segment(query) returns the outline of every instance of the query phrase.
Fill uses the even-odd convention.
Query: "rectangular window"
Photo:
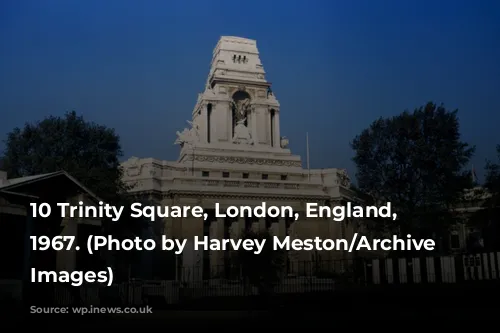
[[[207,171],[202,171],[202,177],[209,177],[209,172]]]
[[[268,179],[268,175],[266,174],[262,174],[262,178],[263,180],[267,180]]]
[[[229,172],[223,172],[222,175],[223,178],[229,178],[230,174]]]

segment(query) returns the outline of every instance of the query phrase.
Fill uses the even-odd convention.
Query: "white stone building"
[[[177,133],[177,143],[181,147],[177,161],[164,161],[151,158],[131,158],[122,164],[125,170],[125,181],[135,186],[131,192],[148,196],[152,200],[162,205],[200,205],[210,211],[216,202],[222,205],[255,205],[263,203],[292,206],[296,212],[304,212],[305,202],[317,202],[321,204],[334,206],[346,201],[356,200],[355,194],[350,188],[350,181],[346,171],[341,169],[305,170],[300,156],[292,154],[280,127],[280,118],[287,115],[287,110],[281,110],[277,97],[266,78],[255,40],[237,37],[221,37],[213,52],[211,66],[204,92],[199,95],[189,118],[189,127]],[[237,238],[243,228],[268,228],[279,237],[287,235],[297,238],[319,236],[325,238],[349,237],[352,228],[330,219],[306,220],[302,217],[297,221],[281,219],[210,219],[191,218],[163,220],[164,233],[173,238],[187,238],[206,235],[215,238]],[[209,253],[184,253],[184,266],[200,267],[198,275],[207,276],[207,268],[213,278],[220,270],[213,267],[223,266],[228,255],[220,252]],[[314,254],[309,251],[288,254],[291,270],[300,270],[292,264],[298,260],[312,260],[319,255],[323,261],[345,256],[340,252]]]

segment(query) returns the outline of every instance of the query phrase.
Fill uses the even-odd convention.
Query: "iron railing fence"
[[[500,281],[500,252],[464,255],[406,258],[385,258],[295,262],[293,268],[287,267],[278,268],[273,272],[257,272],[264,277],[259,282],[255,278],[251,280],[242,273],[241,267],[224,265],[210,267],[211,276],[205,279],[200,267],[183,267],[178,280],[132,280],[105,288],[94,284],[82,285],[75,293],[75,288],[60,284],[53,285],[53,300],[55,304],[72,304],[76,301],[85,304],[130,304],[137,305],[153,303],[166,306],[209,297],[248,297],[260,295],[265,291],[278,295],[316,293],[326,293],[350,288],[387,287],[401,285],[407,286],[414,285],[465,284]]]

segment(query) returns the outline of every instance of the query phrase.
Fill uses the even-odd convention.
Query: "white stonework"
[[[255,204],[265,201],[271,204],[290,205],[299,212],[304,212],[305,202],[319,202],[323,204],[338,205],[344,200],[354,200],[354,193],[350,189],[350,182],[346,170],[332,168],[307,171],[303,168],[300,156],[292,154],[288,146],[288,138],[281,136],[280,120],[281,110],[275,94],[271,90],[254,40],[236,37],[221,37],[213,53],[212,62],[204,93],[199,94],[187,128],[178,132],[175,143],[180,145],[180,154],[177,161],[163,161],[150,158],[131,158],[123,164],[126,182],[134,186],[131,192],[148,195],[154,200],[166,205],[177,204],[196,204],[211,209],[216,201],[222,205]],[[193,218],[165,220],[165,231],[171,237],[182,237],[201,236],[208,229],[211,237],[223,238],[225,228],[230,228],[230,238],[240,233],[235,231],[236,225],[241,229],[246,227],[244,222],[213,221],[209,227],[204,227],[204,222]],[[301,220],[287,223],[294,225],[293,237],[316,236],[321,232],[323,237],[336,237],[340,231],[339,223],[328,220],[317,221],[316,226],[306,224],[314,222]],[[274,221],[282,226],[270,226],[270,230],[284,236],[290,227],[285,227],[285,221]],[[222,263],[219,253],[209,255],[213,265]],[[254,222],[254,227],[266,227],[266,221]]]

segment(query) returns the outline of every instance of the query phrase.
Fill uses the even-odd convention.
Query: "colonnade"
[[[229,218],[215,217],[211,209],[206,209],[209,217],[206,221],[201,218],[191,217],[169,219],[165,220],[165,234],[170,238],[188,239],[188,244],[178,261],[177,267],[178,271],[177,278],[188,281],[218,278],[230,279],[238,275],[235,259],[237,255],[235,251],[205,251],[201,250],[195,251],[192,242],[195,236],[201,237],[207,236],[211,239],[241,239],[246,229],[255,232],[268,230],[270,234],[282,240],[287,236],[293,239],[313,238],[317,236],[324,238],[334,238],[341,234],[341,226],[339,222],[323,219],[306,219],[301,213],[298,220],[283,218]],[[323,253],[319,254],[312,251],[287,251],[286,256],[286,273],[293,275],[304,274],[308,268],[302,263],[316,260],[327,260],[341,257],[342,253]]]

